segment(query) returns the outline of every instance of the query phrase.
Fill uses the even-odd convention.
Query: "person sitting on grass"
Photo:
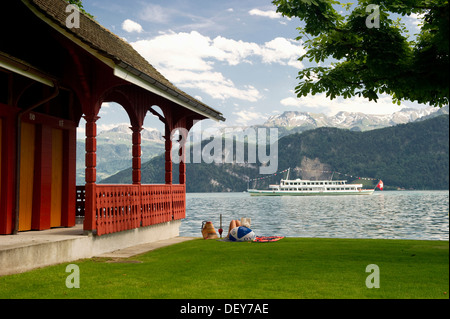
[[[235,219],[237,220],[232,220],[230,223],[227,237],[229,237],[230,232],[233,228],[241,226],[241,224],[240,220]]]

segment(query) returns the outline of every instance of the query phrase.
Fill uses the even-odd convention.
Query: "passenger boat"
[[[266,190],[248,189],[249,194],[252,196],[320,196],[326,195],[330,196],[337,195],[372,195],[376,187],[383,189],[383,183],[381,179],[374,189],[363,189],[363,184],[347,184],[347,181],[343,180],[305,180],[299,179],[291,180],[287,179],[282,179],[279,185],[269,185],[270,190]]]

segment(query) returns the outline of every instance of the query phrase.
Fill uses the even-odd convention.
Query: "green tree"
[[[68,2],[70,4],[76,5],[80,10],[82,12],[88,16],[92,18],[94,18],[94,16],[93,16],[89,13],[85,11],[83,7],[82,0],[66,0],[66,2]]]
[[[298,17],[305,25],[299,28],[300,36],[296,39],[303,40],[306,52],[299,60],[309,60],[317,65],[300,70],[298,78],[300,82],[296,89],[297,97],[325,92],[328,97],[332,99],[338,96],[345,98],[358,96],[377,101],[379,94],[387,94],[392,96],[394,101],[398,103],[403,100],[415,101],[441,107],[449,104],[449,5],[447,0],[360,0],[355,4],[346,4],[333,0],[274,0],[273,4],[277,5],[277,11],[288,17]],[[413,36],[409,34],[401,17],[410,15],[419,16],[422,21],[420,32]]]

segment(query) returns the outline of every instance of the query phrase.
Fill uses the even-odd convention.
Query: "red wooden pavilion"
[[[84,199],[84,230],[99,235],[148,226],[185,218],[186,169],[183,160],[179,166],[179,184],[172,184],[171,133],[177,128],[190,129],[196,120],[209,119],[224,121],[222,114],[178,89],[165,78],[127,43],[84,14],[80,13],[79,27],[67,26],[68,16],[74,12],[66,9],[68,4],[65,0],[13,0],[2,3],[0,25],[0,234],[11,234],[22,231],[74,226],[77,207],[76,196]],[[96,183],[96,123],[103,102],[118,102],[128,113],[132,134],[132,185],[100,185]],[[145,117],[150,111],[164,123],[166,144],[165,185],[141,185],[141,132]],[[82,117],[86,120],[85,186],[76,188],[76,130]],[[154,106],[158,106],[162,113],[155,111]]]

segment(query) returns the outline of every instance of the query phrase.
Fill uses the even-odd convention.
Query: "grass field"
[[[85,298],[90,299],[105,298],[212,299],[318,299],[330,298],[347,299],[374,299],[395,298],[406,299],[417,298],[448,299],[449,281],[449,241],[424,241],[345,239],[286,238],[274,243],[233,243],[198,239],[163,248],[127,259],[113,260],[105,258],[96,258],[72,262],[79,267],[79,278],[80,288],[66,288],[66,279],[71,273],[65,271],[68,263],[39,269],[22,274],[0,277],[0,298],[54,298],[58,299]],[[370,263],[378,266],[380,288],[366,288],[366,277],[376,275],[365,271]]]

